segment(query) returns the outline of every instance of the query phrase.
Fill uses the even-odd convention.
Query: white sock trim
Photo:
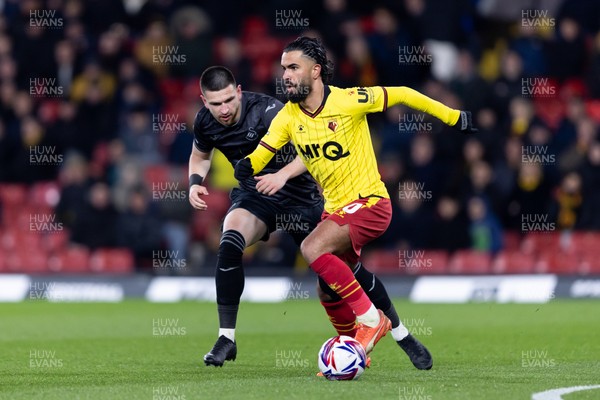
[[[224,336],[231,340],[235,342],[235,329],[225,328],[220,328],[219,331],[219,337],[222,336]]]
[[[357,321],[366,325],[370,327],[375,327],[379,324],[379,320],[380,320],[378,311],[372,303],[371,305],[367,312],[359,316],[357,314]]]
[[[408,329],[400,322],[400,324],[396,327],[391,330],[391,333],[395,341],[399,341],[405,338],[409,333]]]

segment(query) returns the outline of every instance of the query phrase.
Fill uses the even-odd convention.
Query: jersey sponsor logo
[[[367,90],[363,87],[359,88],[358,87],[357,92],[359,97],[358,99],[358,103],[367,103],[369,100],[369,94]]]
[[[246,139],[250,141],[255,140],[257,137],[258,136],[256,132],[252,126],[251,129],[250,127],[246,136]]]
[[[305,159],[317,158],[321,156],[321,152],[324,157],[329,160],[335,161],[345,157],[349,156],[349,151],[344,151],[343,147],[338,143],[334,141],[329,141],[324,143],[322,147],[319,143],[307,144],[303,148],[302,145],[298,145],[299,150]]]
[[[270,110],[275,108],[276,106],[274,102],[272,105],[266,107],[265,112],[266,113]]]

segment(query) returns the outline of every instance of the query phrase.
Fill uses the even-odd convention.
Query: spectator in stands
[[[559,125],[554,135],[553,142],[554,147],[558,155],[576,142],[577,134],[577,126],[580,121],[587,118],[585,107],[585,104],[582,98],[578,97],[571,97],[566,100],[566,113]]]
[[[587,86],[589,90],[591,98],[600,99],[600,31],[594,36],[593,46],[589,68],[587,75]]]
[[[26,116],[20,121],[19,128],[19,139],[7,150],[9,153],[5,172],[9,181],[31,183],[39,181],[56,179],[59,165],[63,156],[62,149],[59,148],[53,138],[49,137],[44,126],[34,116]]]
[[[431,193],[426,189],[424,190],[420,188],[416,181],[408,179],[400,182],[398,192],[390,192],[390,196],[392,201],[393,210],[391,222],[387,230],[375,243],[375,245],[396,250],[422,249],[428,247],[432,228],[432,220],[431,213],[425,209],[424,202],[431,202]]]
[[[494,108],[498,115],[501,121],[506,116],[506,112],[511,99],[522,96],[522,89],[523,67],[521,57],[514,51],[508,50],[501,55],[500,72],[500,76],[492,83],[492,95],[491,100],[494,104]]]
[[[468,214],[470,221],[469,231],[471,239],[471,248],[480,251],[495,253],[502,249],[503,245],[502,238],[502,228],[497,218],[491,210],[486,201],[479,197],[475,196],[469,199],[467,205]]]
[[[119,216],[117,224],[117,244],[132,250],[135,256],[136,266],[144,268],[151,265],[154,252],[162,250],[161,231],[162,233],[162,221],[159,219],[157,211],[152,207],[147,190],[144,186],[138,185],[133,188],[129,194],[128,199],[128,207],[126,211]]]
[[[583,201],[579,221],[579,228],[590,230],[600,230],[600,207],[597,206],[600,204],[600,141],[596,141],[590,145],[586,160],[581,168]]]
[[[431,232],[431,240],[429,244],[431,248],[439,249],[443,249],[450,252],[453,252],[459,249],[469,248],[471,243],[468,228],[468,220],[457,199],[447,195],[443,195],[436,204],[436,212],[433,224],[434,228]]]
[[[115,136],[117,124],[117,114],[114,108],[114,96],[116,88],[116,80],[114,76],[105,73],[95,61],[89,61],[82,73],[75,78],[71,93],[71,99],[75,101],[78,105],[78,128],[79,132],[84,132],[93,148],[96,144],[111,139]]]
[[[557,229],[564,230],[573,230],[579,223],[579,217],[582,201],[582,180],[580,175],[576,172],[570,172],[563,177],[559,186],[554,192],[550,212],[550,219],[556,223]]]
[[[564,151],[558,160],[560,170],[564,172],[578,169],[583,165],[588,151],[591,145],[596,139],[598,136],[598,128],[595,122],[588,118],[586,118],[579,121],[576,128],[576,142]]]
[[[411,143],[409,164],[407,169],[410,176],[423,187],[423,190],[430,191],[434,197],[441,192],[444,183],[443,170],[439,162],[435,157],[435,152],[434,143],[430,136],[425,134],[419,134],[414,136],[412,143]]]
[[[373,17],[374,31],[368,37],[369,46],[376,68],[378,79],[381,84],[390,84],[411,86],[415,86],[419,81],[428,71],[429,65],[415,65],[399,62],[400,49],[405,52],[409,52],[421,42],[412,34],[406,31],[403,26],[399,24],[395,15],[391,13],[389,9],[384,7],[379,7],[373,13]]]
[[[93,148],[93,144],[89,139],[87,135],[82,135],[77,128],[77,108],[74,102],[64,98],[58,105],[58,113],[57,118],[48,128],[48,135],[58,142],[63,150],[66,152],[73,150],[83,154],[88,157],[92,154]]]
[[[69,40],[62,40],[56,44],[54,51],[54,66],[52,76],[56,77],[58,85],[63,88],[65,94],[69,95],[75,77],[81,72],[75,49],[74,45]]]
[[[510,197],[507,209],[508,216],[510,220],[510,226],[516,230],[520,227],[523,216],[529,216],[542,213],[547,214],[548,210],[550,194],[550,187],[544,176],[542,166],[536,162],[526,162],[521,164],[517,177],[516,184]]]
[[[211,47],[212,43],[211,26],[211,22],[205,11],[196,6],[185,6],[174,12],[171,21],[172,29],[174,33],[175,41],[178,50],[178,54],[185,55],[186,61],[183,63],[175,63],[171,64],[170,68],[172,75],[182,77],[193,77],[198,75],[199,71],[203,71],[211,62]]]
[[[145,165],[155,164],[163,161],[163,157],[160,153],[159,144],[159,137],[162,133],[153,129],[152,117],[147,109],[144,105],[140,104],[131,107],[126,114],[124,123],[119,131],[119,137],[122,141],[125,147],[125,151],[138,159]]]
[[[89,189],[86,196],[86,202],[82,209],[78,214],[71,228],[71,241],[80,244],[84,245],[91,249],[106,247],[113,247],[116,243],[116,227],[117,213],[112,203],[110,189],[106,183],[102,182],[95,182]]]
[[[466,198],[474,197],[476,196],[482,198],[489,206],[492,212],[496,215],[502,211],[505,205],[506,200],[502,195],[502,194],[496,187],[495,183],[494,172],[489,164],[484,161],[476,161],[473,165],[469,173],[469,180],[464,191]]]
[[[155,76],[161,78],[166,76],[169,71],[169,67],[167,63],[163,62],[155,62],[156,58],[154,56],[163,52],[168,52],[174,42],[168,32],[166,24],[163,21],[157,20],[147,26],[143,36],[135,45],[134,54],[138,63],[145,68],[153,72]]]
[[[556,35],[555,39],[549,43],[547,52],[548,70],[550,76],[557,78],[562,81],[566,79],[582,76],[583,69],[586,62],[586,46],[585,39],[581,31],[581,27],[578,21],[570,17],[560,18],[557,24]]]
[[[71,229],[82,212],[86,203],[86,195],[91,184],[89,176],[88,165],[87,161],[80,153],[72,152],[67,154],[59,174],[59,180],[61,188],[59,202],[56,208],[56,213],[58,218],[67,228]]]
[[[472,111],[474,115],[485,105],[490,94],[490,89],[488,83],[477,74],[476,63],[471,53],[466,49],[462,49],[459,53],[457,61],[457,65],[456,74],[453,79],[449,84],[449,88],[460,98],[464,108]]]

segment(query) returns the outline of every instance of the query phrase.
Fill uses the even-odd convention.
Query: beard
[[[287,100],[293,103],[298,103],[304,101],[308,96],[312,90],[311,86],[307,85],[302,82],[300,82],[294,86],[295,91],[286,90],[286,96]]]

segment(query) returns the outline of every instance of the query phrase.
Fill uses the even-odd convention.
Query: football
[[[325,378],[329,380],[354,380],[359,378],[362,374],[366,366],[366,354],[361,344],[353,338],[348,336],[336,336],[327,340],[322,346],[318,355],[318,362],[319,368]]]

